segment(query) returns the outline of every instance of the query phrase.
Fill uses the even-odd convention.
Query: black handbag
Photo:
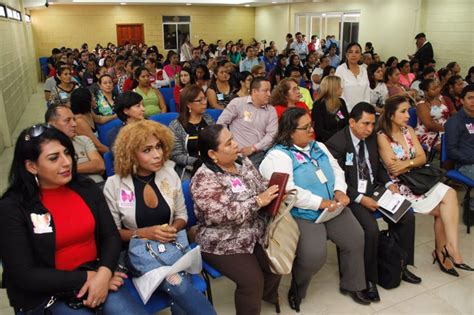
[[[398,238],[396,234],[388,230],[380,231],[378,249],[378,284],[386,289],[390,289],[398,287],[400,284],[404,269],[406,266],[407,254],[398,244]]]
[[[427,164],[421,167],[414,168],[407,172],[398,176],[402,184],[406,186],[416,195],[422,195],[429,191],[430,189],[443,179],[445,175],[445,171],[439,168]]]

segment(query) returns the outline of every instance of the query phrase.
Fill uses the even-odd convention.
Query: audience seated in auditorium
[[[208,98],[209,106],[212,108],[224,109],[229,103],[231,99],[233,88],[230,82],[230,75],[225,65],[220,64],[216,67],[214,75],[212,79],[209,87],[206,92],[207,100]]]
[[[420,87],[421,82],[428,79],[435,79],[436,75],[436,70],[432,67],[425,67],[419,76],[411,85],[411,89],[415,90],[417,94],[416,100],[420,100],[424,98],[424,93]]]
[[[135,70],[134,76],[138,82],[138,85],[133,91],[139,94],[143,99],[143,104],[145,108],[145,117],[147,118],[153,115],[167,112],[166,104],[162,94],[159,90],[151,86],[149,82],[150,74],[148,69],[144,67],[140,67]]]
[[[319,66],[314,69],[311,75],[312,88],[313,92],[317,95],[319,92],[319,86],[322,79],[322,76],[325,68],[330,65],[330,60],[328,56],[329,55],[324,55],[319,58]]]
[[[456,74],[450,77],[447,82],[442,91],[443,99],[451,113],[458,111],[462,108],[461,98],[461,94],[464,87],[465,87],[465,83],[461,76]]]
[[[364,232],[360,225],[347,206],[350,201],[346,193],[347,186],[344,179],[344,173],[323,143],[313,141],[313,129],[310,116],[304,108],[291,108],[284,112],[279,122],[278,133],[274,140],[273,146],[260,166],[260,171],[265,179],[269,180],[273,172],[282,172],[290,174],[286,188],[298,190],[298,196],[294,207],[291,212],[298,225],[300,233],[296,254],[292,269],[292,278],[288,297],[288,301],[291,308],[299,313],[301,301],[306,297],[308,287],[312,278],[324,265],[327,257],[326,243],[328,238],[339,247],[340,271],[340,289],[341,293],[350,295],[355,302],[365,305],[371,304],[362,290],[366,289],[363,252],[364,244]],[[339,215],[327,221],[314,224],[325,208],[334,211],[338,207],[344,208]]]
[[[397,186],[402,195],[412,203],[412,207],[416,213],[434,215],[435,249],[432,253],[433,262],[438,262],[440,270],[454,276],[460,276],[454,267],[465,270],[474,271],[473,269],[464,263],[458,245],[458,230],[459,204],[455,190],[440,182],[435,185],[429,192],[423,195],[415,195],[410,188],[402,183],[398,176],[413,168],[425,165],[426,157],[423,149],[413,129],[407,125],[409,118],[408,110],[410,106],[407,98],[399,95],[388,98],[386,102],[384,111],[379,120],[379,131],[377,137],[378,141],[379,153],[386,168],[389,172],[391,179]]]
[[[195,82],[205,93],[210,83],[211,77],[209,70],[206,66],[201,64],[202,65],[199,65],[195,68],[194,73]]]
[[[74,147],[76,163],[77,163],[77,173],[85,175],[97,183],[100,183],[104,181],[102,175],[105,169],[105,165],[103,160],[91,139],[86,136],[78,135],[76,129],[77,124],[73,113],[70,108],[64,105],[56,105],[49,107],[45,114],[45,123],[48,123],[62,132],[70,139]]]
[[[286,78],[280,81],[277,86],[273,89],[270,100],[270,104],[274,106],[279,120],[283,112],[292,107],[299,107],[305,109],[309,114],[309,110],[307,106],[304,102],[300,101],[301,97],[300,89],[298,85],[298,81],[296,79],[289,77],[291,78]]]
[[[95,114],[102,116],[107,116],[114,115],[114,100],[115,96],[113,93],[114,87],[113,78],[108,74],[104,74],[99,77],[98,85],[99,89],[95,91],[94,97],[95,97],[96,106],[94,108]]]
[[[351,112],[348,126],[338,132],[325,143],[329,150],[345,173],[345,179],[348,186],[347,194],[351,201],[349,207],[364,230],[365,238],[364,257],[367,288],[365,292],[370,302],[379,302],[380,298],[377,288],[378,278],[378,266],[377,262],[380,232],[378,226],[377,220],[372,214],[378,210],[378,204],[372,197],[377,186],[383,186],[395,193],[399,193],[398,187],[392,182],[385,168],[379,159],[376,134],[374,132],[376,120],[375,109],[371,104],[362,102],[356,105]],[[403,271],[402,280],[415,284],[420,283],[421,279],[410,272],[406,267],[414,264],[415,218],[413,212],[407,211],[396,224],[385,216],[381,216],[388,225],[390,233],[395,233],[398,237],[398,244],[407,255]]]
[[[48,106],[57,105],[63,105],[70,106],[70,100],[71,94],[78,86],[72,79],[71,69],[67,66],[62,66],[57,68],[57,78],[59,79],[59,83],[56,84],[56,86],[52,87],[48,103]]]
[[[170,83],[170,80],[166,72],[162,69],[157,68],[157,63],[155,59],[151,57],[150,57],[145,60],[144,65],[148,70],[150,75],[149,76],[149,84],[153,87],[157,89],[164,87],[169,87]]]
[[[251,82],[250,91],[250,96],[233,99],[220,116],[217,123],[226,125],[232,133],[235,141],[239,145],[242,155],[248,157],[257,167],[263,159],[266,150],[270,147],[273,138],[277,131],[277,116],[275,108],[269,104],[271,93],[271,86],[269,81],[264,78],[256,78]]]
[[[184,67],[180,70],[177,83],[174,88],[173,92],[173,96],[174,98],[177,111],[180,112],[180,91],[187,86],[188,86],[195,83],[194,75],[192,71],[189,67]]]
[[[188,217],[180,180],[173,168],[173,163],[168,161],[173,145],[173,135],[169,129],[154,121],[144,120],[123,127],[117,136],[114,147],[114,167],[116,174],[108,178],[104,188],[104,194],[117,229],[123,242],[128,242],[133,237],[138,237],[166,243],[176,240],[177,232],[185,228]],[[190,275],[178,269],[178,273],[169,274],[162,281],[157,289],[169,295],[171,302],[171,313],[176,314],[202,314],[209,315],[216,314],[212,306],[203,294],[193,287]]]
[[[337,132],[342,129],[348,124],[349,114],[344,99],[341,98],[342,92],[341,79],[336,76],[329,76],[324,78],[320,86],[320,91],[316,100],[314,103],[312,111],[312,118],[317,141],[324,143]]]
[[[250,85],[254,77],[253,76],[250,72],[246,71],[235,74],[237,75],[236,76],[236,80],[238,83],[233,93],[232,98],[233,99],[239,97],[244,97],[249,95],[250,91]]]
[[[122,287],[126,274],[115,271],[120,251],[120,239],[104,198],[101,192],[93,182],[77,175],[74,146],[65,134],[47,125],[35,125],[22,131],[18,137],[10,173],[10,183],[6,193],[1,197],[0,227],[3,274],[10,304],[18,315],[37,313],[72,314],[88,312],[85,308],[90,308],[106,315],[123,313],[142,315],[148,314],[142,306],[136,303],[127,290]],[[72,309],[67,302],[50,298],[60,294],[70,301],[70,305],[75,305],[78,309]]]
[[[191,181],[191,192],[194,202],[194,209],[198,223],[196,242],[200,245],[203,257],[207,262],[236,284],[234,296],[235,300],[235,311],[237,315],[257,315],[261,313],[262,299],[269,303],[278,304],[278,287],[282,276],[271,273],[262,245],[265,228],[265,222],[259,218],[258,213],[261,208],[267,205],[277,196],[278,186],[274,185],[267,189],[267,183],[247,157],[238,157],[239,145],[230,131],[222,125],[211,125],[200,132],[198,145],[203,164],[197,171]],[[264,81],[267,89],[271,86],[268,81]]]
[[[179,75],[180,69],[181,71],[181,67],[179,64],[179,58],[178,54],[174,51],[173,50],[169,50],[167,56],[166,61],[163,70],[166,72],[171,82],[175,81]]]
[[[384,75],[383,70],[381,65],[376,63],[372,63],[367,69],[368,77],[370,84],[370,104],[374,105],[376,111],[378,115],[383,111],[383,107],[385,103],[385,101],[388,96],[388,90],[386,85],[384,82]]]
[[[406,60],[402,60],[398,65],[398,68],[400,72],[399,79],[399,83],[407,90],[410,88],[411,84],[414,80],[415,79],[415,75],[409,71],[411,71],[410,63]]]
[[[171,155],[171,159],[176,163],[175,170],[182,180],[190,179],[194,169],[194,166],[199,157],[198,140],[200,131],[209,125],[214,124],[214,120],[210,115],[206,113],[207,101],[204,91],[196,84],[185,87],[180,94],[180,113],[177,119],[173,120],[169,126],[174,135],[174,146]]]

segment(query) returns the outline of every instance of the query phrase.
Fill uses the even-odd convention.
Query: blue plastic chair
[[[171,99],[174,99],[174,94],[173,96],[174,88],[173,88],[167,87],[169,88],[160,88],[159,90],[163,96],[163,97],[168,108],[171,111],[169,107],[171,106],[169,106]]]
[[[110,121],[104,124],[97,124],[96,126],[99,134],[99,138],[98,136],[100,142],[108,147],[110,147],[108,136],[109,131],[118,126],[122,124],[122,122],[120,119],[116,118],[116,119]]]
[[[190,180],[186,180],[182,182],[182,189],[185,200],[186,207],[187,211],[188,219],[186,228],[188,229],[192,227],[197,224],[197,219],[194,212],[194,205],[191,194],[190,189]],[[222,276],[222,274],[207,263],[203,259],[202,263],[203,269],[203,276],[207,286],[207,297],[211,304],[213,304],[212,292],[210,280],[209,276],[214,279],[218,278]],[[197,246],[194,242],[191,247]]]
[[[412,127],[412,128],[416,128],[417,124],[417,117],[416,108],[414,107],[410,107],[408,110],[410,117],[408,123],[408,125]]]
[[[106,176],[109,177],[114,175],[115,174],[114,169],[113,160],[113,156],[111,151],[107,152],[106,152],[103,157],[105,165]]]
[[[171,122],[172,121],[178,117],[178,113],[174,112],[171,112],[167,113],[162,113],[153,115],[149,117],[149,119],[160,123],[168,127]]]
[[[216,123],[218,119],[221,114],[222,114],[223,110],[221,109],[206,109],[206,112],[213,118]]]
[[[168,108],[169,112],[177,112],[176,103],[174,99],[175,98],[171,98],[167,104],[168,104]]]
[[[471,190],[474,185],[474,181],[468,177],[464,175],[457,170],[451,169],[446,172],[445,176],[448,178],[461,184],[466,188],[466,192],[463,201],[463,210],[466,217],[467,229],[467,233],[470,234],[470,196]],[[447,165],[448,159],[445,136],[443,133],[441,136],[441,165]]]

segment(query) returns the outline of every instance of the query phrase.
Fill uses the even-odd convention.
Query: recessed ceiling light
[[[245,4],[245,7],[250,7],[250,4]]]
[[[125,2],[121,2],[120,5],[126,5],[126,3]]]
[[[186,6],[191,6],[193,4],[189,3],[186,3]]]
[[[276,1],[272,1],[272,4],[276,4],[277,2]]]

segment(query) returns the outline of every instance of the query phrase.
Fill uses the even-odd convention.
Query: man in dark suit
[[[419,70],[422,71],[425,66],[429,63],[429,61],[433,60],[434,55],[433,48],[431,44],[431,43],[426,40],[426,36],[424,33],[420,33],[415,36],[417,50],[415,54],[411,55],[407,56],[411,59],[417,59],[419,62]]]
[[[374,302],[380,301],[380,299],[376,285],[378,281],[377,258],[379,231],[377,222],[372,214],[377,210],[378,206],[376,201],[371,196],[377,186],[384,186],[393,192],[399,192],[397,186],[392,183],[386,170],[379,159],[376,136],[373,132],[375,125],[375,108],[370,104],[362,101],[352,109],[349,118],[349,125],[332,136],[325,144],[345,172],[345,178],[348,185],[347,194],[351,200],[349,207],[365,231],[365,244],[364,255],[367,286],[366,294],[369,299]],[[398,235],[400,247],[407,252],[407,264],[414,265],[414,243],[415,221],[413,213],[409,210],[396,224],[384,217],[389,226],[389,229]],[[402,280],[412,283],[420,283],[421,279],[404,268]]]

